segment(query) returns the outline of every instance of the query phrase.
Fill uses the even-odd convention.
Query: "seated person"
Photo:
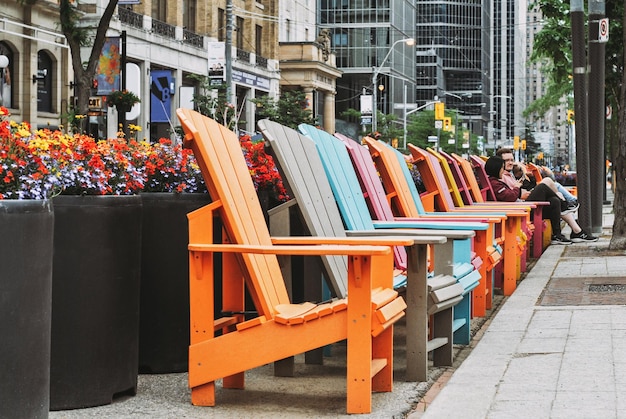
[[[503,179],[510,187],[516,186],[517,182],[513,173],[514,168],[517,164],[524,174],[526,174],[526,168],[523,164],[515,162],[513,155],[513,151],[507,148],[499,148],[496,154],[504,160],[505,164],[505,171]],[[544,177],[540,182],[546,185],[555,192],[558,197],[563,201],[561,205],[562,207],[562,215],[575,212],[579,206],[577,202],[569,203],[564,196],[559,190],[556,182],[552,179],[548,177]],[[525,200],[528,195],[529,191],[522,191],[521,199]],[[572,225],[568,221],[564,219],[568,224]],[[574,220],[573,216],[570,220]]]
[[[546,167],[542,167],[541,172],[542,176],[553,180],[556,186],[558,191],[563,195],[565,199],[568,203],[569,208],[575,207],[577,210],[579,206],[577,198],[566,188],[560,183],[556,181],[554,173],[550,168]]]
[[[512,173],[515,180],[522,183],[520,188],[530,191],[532,191],[537,184],[535,177],[531,174],[526,172],[525,166],[520,163],[514,163]]]
[[[505,162],[500,156],[491,156],[485,164],[485,172],[489,176],[489,180],[498,201],[507,201],[511,202],[521,200],[543,202],[550,202],[549,206],[543,208],[543,218],[549,218],[551,222],[553,232],[551,244],[570,244],[573,242],[596,241],[599,239],[587,233],[578,225],[571,212],[564,214],[562,212],[562,200],[549,184],[551,182],[540,182],[530,191],[522,189],[523,181],[518,181],[513,178],[513,183],[509,186],[509,181],[505,181]],[[569,240],[561,232],[560,221],[561,216],[572,228],[572,233]]]

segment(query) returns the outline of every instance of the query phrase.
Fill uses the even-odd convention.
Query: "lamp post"
[[[0,55],[0,105],[4,106],[5,101],[4,94],[4,86],[5,72],[5,68],[7,68],[9,64],[9,59],[8,57],[4,55]]]
[[[403,149],[406,149],[407,141],[407,116],[413,113],[423,109],[438,102],[439,101],[429,101],[423,105],[404,113],[403,128]]]
[[[377,88],[378,90],[377,82],[377,78],[383,66],[390,56],[393,49],[396,45],[402,42],[406,43],[406,45],[410,46],[414,45],[415,40],[412,38],[403,38],[405,39],[400,39],[394,42],[389,49],[386,55],[381,62],[378,68],[374,67],[372,77],[372,97],[373,101],[372,122],[372,132],[376,132],[377,128]]]

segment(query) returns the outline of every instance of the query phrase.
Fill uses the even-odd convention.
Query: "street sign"
[[[438,137],[436,136],[428,136],[428,139],[427,137],[428,142],[435,142],[435,144],[438,140]]]
[[[98,110],[102,108],[102,98],[99,96],[90,96],[88,101],[88,105],[89,109],[96,110]]]
[[[603,43],[604,43],[608,42],[609,38],[609,20],[608,18],[604,18],[597,21],[599,22],[598,37],[598,42]]]
[[[456,142],[454,138],[450,138],[452,139],[448,139],[448,144],[455,144],[455,142]]]
[[[368,116],[362,116],[361,119],[361,125],[371,125],[372,123],[372,118],[371,116],[367,117]]]
[[[438,129],[442,129],[443,127],[443,120],[435,120],[435,128]]]

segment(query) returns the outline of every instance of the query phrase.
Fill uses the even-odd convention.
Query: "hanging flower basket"
[[[107,104],[110,108],[114,106],[120,111],[127,111],[131,109],[135,104],[140,102],[139,97],[134,93],[130,91],[126,90],[120,91],[114,91],[107,96]]]

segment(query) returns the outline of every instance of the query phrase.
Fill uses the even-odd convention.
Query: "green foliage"
[[[534,129],[530,124],[525,126],[523,139],[527,140],[526,141],[526,149],[524,152],[525,155],[528,156],[527,160],[532,160],[530,159],[542,150],[541,145],[537,143],[534,134]]]
[[[529,3],[529,8],[539,8],[543,16],[543,27],[535,36],[532,54],[530,58],[532,62],[540,62],[542,66],[542,73],[547,76],[547,87],[546,94],[541,98],[530,104],[524,112],[525,116],[533,115],[542,116],[553,106],[558,106],[563,99],[567,97],[569,110],[573,108],[573,80],[571,76],[573,64],[572,57],[570,2],[566,0],[536,0]],[[617,105],[620,95],[619,88],[624,65],[623,60],[623,35],[621,18],[624,11],[623,0],[606,0],[606,15],[609,19],[610,25],[610,38],[606,46],[606,94],[608,102]]]
[[[60,22],[63,33],[70,37],[80,46],[89,46],[89,33],[88,28],[79,26],[81,15],[70,0],[60,0],[59,4],[60,10]]]
[[[480,154],[478,146],[478,136],[473,133],[469,132],[469,149],[463,149],[461,145],[465,142],[463,133],[468,130],[463,130],[460,118],[457,122],[458,115],[455,111],[445,113],[445,117],[452,117],[452,124],[458,132],[449,132],[441,130],[437,130],[435,126],[434,111],[429,110],[425,110],[409,116],[407,122],[407,143],[416,145],[421,148],[429,147],[434,148],[436,143],[428,142],[428,136],[439,136],[439,145],[445,152]],[[452,144],[448,144],[451,139],[456,141]]]
[[[259,119],[269,119],[291,128],[296,129],[298,125],[303,123],[312,125],[316,125],[316,120],[313,116],[311,111],[307,106],[307,98],[304,92],[299,90],[287,90],[283,92],[277,101],[268,96],[264,96],[250,100],[257,105],[257,115]]]
[[[227,102],[225,85],[212,86],[210,77],[192,74],[188,76],[199,83],[199,91],[193,95],[193,101],[197,111],[203,115],[208,116],[212,118],[231,129],[234,128],[236,121],[236,110],[233,104]]]

